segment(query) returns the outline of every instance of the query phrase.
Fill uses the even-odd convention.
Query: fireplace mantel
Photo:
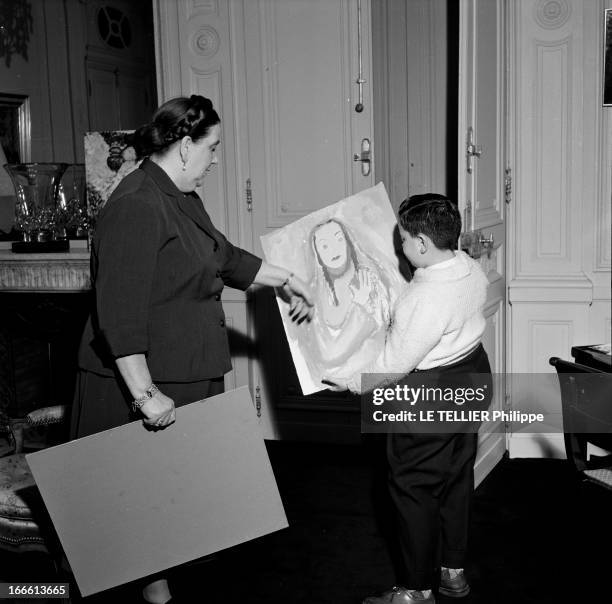
[[[9,292],[80,292],[87,291],[90,287],[89,253],[85,248],[62,253],[16,254],[8,250],[0,250],[0,291]]]

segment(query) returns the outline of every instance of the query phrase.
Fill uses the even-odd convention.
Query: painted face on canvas
[[[320,259],[323,264],[329,269],[336,270],[344,268],[348,259],[346,238],[341,226],[336,222],[332,221],[320,226],[314,234],[314,244]]]

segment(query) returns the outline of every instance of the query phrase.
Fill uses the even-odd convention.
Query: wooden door
[[[117,84],[120,115],[121,128],[129,130],[138,128],[142,125],[144,116],[148,116],[152,115],[155,108],[154,94],[152,90],[151,79],[151,73],[145,70],[129,69],[125,68],[119,71]]]
[[[117,70],[113,64],[96,61],[87,61],[87,71],[89,106],[89,130],[93,131],[116,130],[120,129],[120,119],[119,100],[117,94]]]
[[[483,343],[490,359],[492,370],[497,377],[492,409],[502,409],[505,405],[505,289],[506,236],[505,229],[506,183],[510,194],[510,175],[505,173],[505,137],[504,107],[505,89],[504,0],[462,0],[460,5],[459,44],[459,146],[458,201],[464,220],[464,232],[471,232],[476,241],[483,240],[480,261],[490,283],[485,311],[487,322]],[[506,448],[505,426],[498,422],[483,425],[479,441],[479,451],[475,470],[477,483],[481,481],[500,459]]]
[[[373,171],[364,176],[361,162],[354,161],[354,154],[359,153],[363,139],[373,140],[370,60],[370,0],[260,0],[244,3],[244,31],[246,66],[246,109],[248,129],[249,196],[255,252],[261,253],[259,237],[329,204],[373,185]],[[253,309],[254,379],[255,394],[261,407],[263,430],[267,437],[325,438],[342,439],[345,426],[347,438],[359,438],[358,401],[347,395],[338,395],[326,391],[307,397],[302,396],[272,291],[258,292]],[[360,100],[358,83],[360,56],[363,82],[363,111],[355,109]]]

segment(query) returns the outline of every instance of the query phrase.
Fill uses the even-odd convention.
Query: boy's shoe
[[[362,604],[435,604],[435,598],[432,592],[429,596],[425,596],[421,590],[409,590],[403,587],[394,586],[389,591],[385,592],[379,596],[371,596],[363,600]]]
[[[442,568],[439,589],[439,593],[447,597],[454,598],[460,598],[468,595],[470,591],[470,587],[465,578],[463,570],[461,569],[451,575],[450,571],[446,568]]]

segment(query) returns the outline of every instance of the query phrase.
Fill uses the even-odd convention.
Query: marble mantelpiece
[[[89,253],[85,248],[62,253],[16,254],[8,250],[0,250],[0,291],[9,292],[81,292],[90,289]]]

